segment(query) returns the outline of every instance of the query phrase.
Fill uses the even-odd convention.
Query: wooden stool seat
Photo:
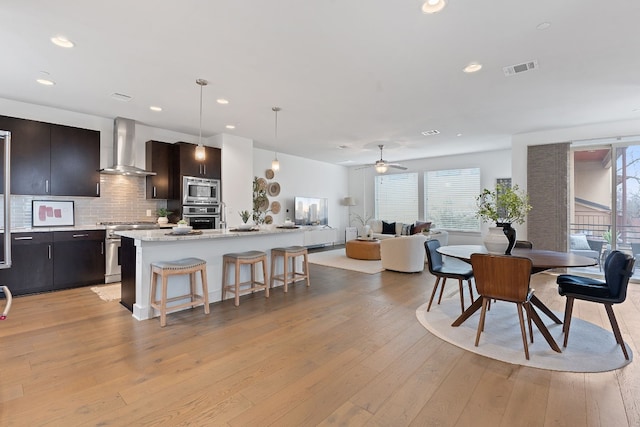
[[[231,253],[223,255],[222,292],[222,299],[224,302],[227,292],[232,292],[235,296],[235,307],[239,306],[239,299],[240,295],[254,292],[258,290],[265,290],[265,298],[269,298],[269,287],[267,283],[267,257],[265,252],[255,250],[238,253]],[[240,269],[242,265],[251,265],[251,280],[244,282],[240,282]],[[228,285],[228,265],[233,263],[235,270],[234,283]],[[262,283],[256,280],[255,268],[258,263],[262,263]]]
[[[210,314],[210,309],[208,299],[208,289],[206,275],[206,261],[198,258],[186,258],[181,260],[171,261],[159,261],[151,263],[151,307],[159,310],[161,327],[166,326],[166,321],[167,309],[172,311],[188,307],[194,307],[203,303],[205,314]],[[175,275],[184,275],[189,274],[190,288],[190,293],[184,295],[168,298],[167,297],[168,277]],[[196,294],[196,274],[199,270],[201,276],[202,294]],[[162,287],[160,300],[156,300],[158,274],[162,279]],[[190,301],[168,307],[167,304],[173,302],[185,299],[190,298]]]
[[[273,248],[271,251],[271,271],[270,286],[273,287],[275,281],[281,281],[284,285],[284,292],[288,292],[288,284],[301,280],[306,279],[306,287],[310,286],[308,262],[308,251],[306,247],[302,246],[291,246],[289,247],[283,247]],[[284,267],[283,274],[275,274],[275,263],[277,257],[283,257]],[[302,271],[296,271],[296,266],[295,259],[299,256],[303,256]],[[291,271],[289,273],[289,259],[293,260],[292,261]]]

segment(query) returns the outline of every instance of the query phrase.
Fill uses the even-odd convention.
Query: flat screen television
[[[303,197],[297,196],[294,199],[294,207],[295,225],[328,225],[328,198]]]

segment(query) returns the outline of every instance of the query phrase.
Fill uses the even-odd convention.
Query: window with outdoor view
[[[418,173],[404,173],[402,174],[378,175],[375,178],[375,218],[386,220],[398,221],[405,223],[414,223],[418,218],[419,212]]]
[[[476,198],[480,192],[480,168],[468,168],[466,169],[455,169],[425,172],[424,179],[424,210],[426,220],[432,221],[438,228],[460,231],[480,231],[480,221],[476,216]]]

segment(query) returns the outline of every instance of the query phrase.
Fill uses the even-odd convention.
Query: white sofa
[[[388,238],[380,241],[380,251],[382,266],[385,269],[395,271],[411,273],[416,272],[420,272],[424,270],[426,253],[424,245],[428,238],[421,233],[409,236],[401,236],[393,238]]]
[[[394,237],[403,236],[403,226],[412,224],[405,224],[395,221],[395,234],[382,234],[383,228],[382,220],[372,219],[367,222],[373,233],[372,237],[381,240],[389,239]],[[420,233],[425,235],[427,240],[434,239],[438,239],[442,247],[448,244],[448,232],[444,230],[439,230],[432,228],[428,233]]]

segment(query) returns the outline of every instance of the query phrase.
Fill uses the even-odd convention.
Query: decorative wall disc
[[[258,201],[258,209],[261,211],[266,211],[269,207],[269,199],[265,196]]]
[[[258,178],[257,182],[259,190],[267,191],[267,181],[263,178]]]
[[[273,179],[275,175],[274,171],[271,169],[267,169],[265,173],[266,178],[269,179]]]
[[[279,202],[277,201],[273,201],[271,204],[271,211],[273,214],[277,214],[280,212],[281,208],[281,206]]]
[[[271,224],[273,223],[273,219],[271,215],[266,215],[264,220],[266,224]]]
[[[271,196],[278,196],[280,192],[280,187],[279,183],[275,182],[273,182],[268,185],[268,194]]]

